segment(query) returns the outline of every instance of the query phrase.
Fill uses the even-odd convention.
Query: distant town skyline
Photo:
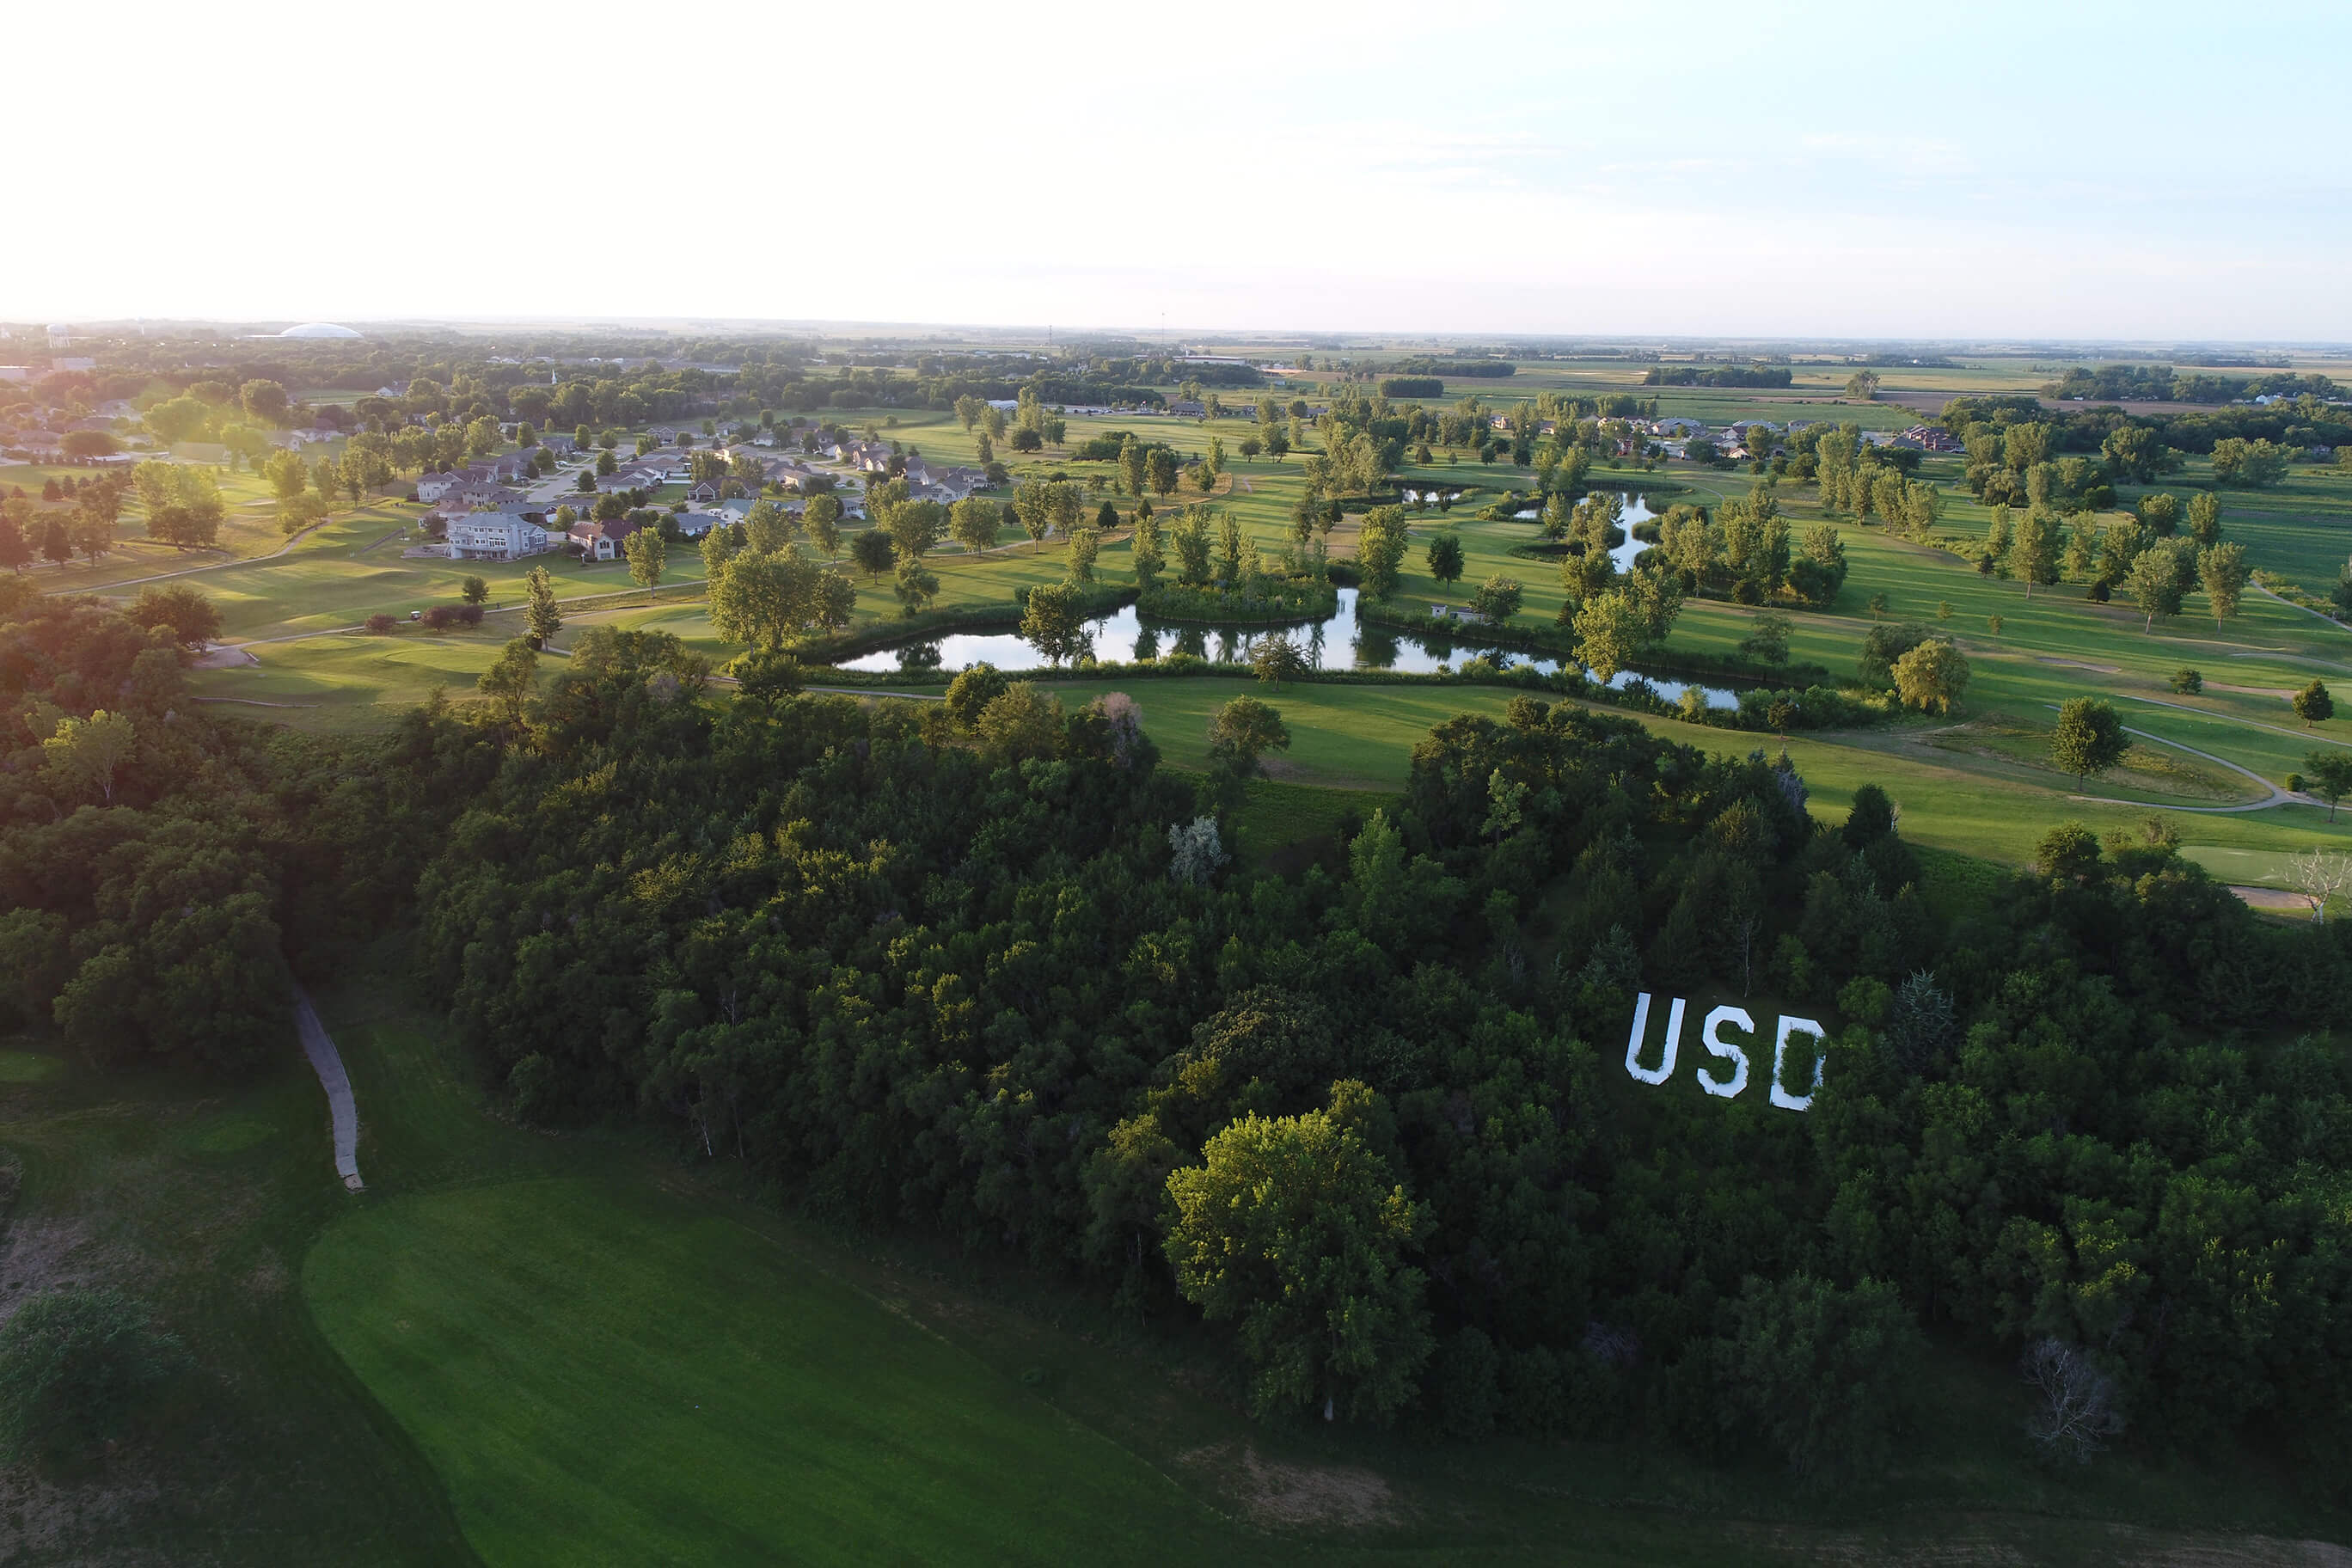
[[[1171,22],[1039,5],[1013,18],[964,8],[897,8],[878,52],[817,16],[729,4],[697,12],[695,30],[614,76],[643,15],[595,4],[548,19],[425,5],[393,30],[276,4],[242,5],[236,26],[197,15],[147,16],[111,46],[102,106],[75,72],[45,73],[23,89],[36,156],[120,180],[114,225],[26,226],[0,275],[0,319],[319,320],[714,317],[1107,329],[1689,337],[2315,342],[2352,340],[2340,261],[2352,224],[2342,162],[2296,151],[2293,124],[2333,103],[2352,16],[2326,8],[2219,23],[2188,5],[1979,6],[1963,13],[1822,4],[1773,14],[1702,3],[1641,16],[1591,6],[1503,7],[1462,26],[1382,4]],[[69,16],[50,10],[20,24],[28,59],[71,56]],[[221,115],[260,133],[261,149],[226,159],[203,124]]]

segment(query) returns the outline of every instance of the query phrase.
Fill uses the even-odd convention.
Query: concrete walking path
[[[2265,798],[2254,802],[2223,806],[2156,805],[2152,804],[2077,794],[2068,797],[2082,802],[2141,807],[2146,809],[2210,815],[2227,815],[2254,812],[2286,804],[2309,804],[2308,797],[2292,795],[2248,769],[2218,755],[2129,726],[2121,726],[2126,733],[2201,758],[2244,777],[2265,792]]]
[[[2300,737],[2306,741],[2338,746],[2352,746],[2349,742],[2317,734],[2307,728],[2299,731],[2255,721],[2242,719],[2208,709],[2156,699],[2134,693],[2116,693],[2129,700],[2182,711],[2223,723],[2260,730],[2293,738]]]
[[[298,984],[294,988],[296,1023],[303,1049],[320,1079],[330,1101],[336,1172],[350,1191],[359,1192],[363,1186],[356,1163],[357,1119],[355,1102],[347,1074],[334,1042],[325,1030],[306,991]]]

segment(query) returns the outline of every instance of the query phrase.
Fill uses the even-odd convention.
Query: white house
[[[486,510],[463,514],[447,521],[447,553],[452,560],[513,560],[551,550],[552,541],[545,529],[524,514],[504,510]]]
[[[438,502],[457,486],[465,481],[465,475],[454,472],[432,471],[420,476],[415,487],[418,500],[429,504]]]

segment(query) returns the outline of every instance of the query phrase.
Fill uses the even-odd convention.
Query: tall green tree
[[[2058,582],[2060,531],[2056,519],[2040,506],[2030,507],[2016,525],[2015,535],[2008,557],[2011,572],[2024,581],[2029,599],[2034,584],[2050,584]]]
[[[1475,595],[1473,604],[1476,612],[1491,624],[1499,625],[1508,620],[1517,613],[1523,602],[1524,585],[1513,577],[1498,574],[1488,579],[1479,586]]]
[[[2334,711],[2332,695],[2321,680],[2315,678],[2293,696],[2291,704],[2295,714],[2309,727],[2330,719]]]
[[[1969,661],[1953,642],[1936,637],[1915,647],[1894,662],[1891,673],[1897,694],[1906,706],[1948,715],[1959,700],[1971,675]]]
[[[1365,516],[1358,539],[1357,563],[1360,592],[1374,602],[1382,602],[1393,595],[1401,581],[1401,569],[1408,544],[1402,509],[1390,506],[1374,509]]]
[[[1146,455],[1142,446],[1131,433],[1123,438],[1117,459],[1119,473],[1127,492],[1139,499],[1142,497],[1150,479]]]
[[[538,654],[529,637],[517,637],[508,642],[493,665],[478,679],[477,689],[494,704],[503,720],[509,724],[520,724],[528,702],[536,690]]]
[[[1465,569],[1465,554],[1459,536],[1450,531],[1439,534],[1430,542],[1425,551],[1425,561],[1430,575],[1441,584],[1450,584],[1459,580]]]
[[[2331,747],[2309,752],[2304,762],[2308,788],[2328,802],[2330,808],[2329,822],[2335,821],[2337,804],[2347,794],[2352,794],[2352,752]]]
[[[1730,1310],[1731,1333],[1717,1344],[1717,1370],[1727,1409],[1773,1447],[1800,1478],[1843,1481],[1882,1472],[1919,1406],[1918,1378],[1926,1347],[1916,1323],[1893,1286],[1864,1279],[1852,1291],[1801,1273],[1773,1281],[1750,1276]]]
[[[1132,565],[1139,589],[1148,591],[1153,587],[1158,575],[1165,567],[1158,520],[1147,510],[1139,510],[1130,545]]]
[[[2186,507],[2186,520],[2189,535],[2201,546],[2211,545],[2219,541],[2221,534],[2219,500],[2210,491],[2191,495]]]
[[[1069,535],[1066,580],[1073,584],[1092,583],[1095,579],[1095,570],[1102,537],[1097,530],[1081,527]]]
[[[2134,604],[2145,614],[2144,632],[2152,632],[2153,620],[2159,615],[2169,616],[2179,612],[2182,598],[2177,562],[2171,548],[2155,545],[2141,551],[2134,559],[2122,584]]]
[[[526,636],[534,650],[543,650],[563,626],[563,619],[557,606],[554,586],[551,576],[544,566],[536,566],[525,576],[524,586],[529,601],[525,616]]]
[[[1210,727],[1211,754],[1237,776],[1245,778],[1256,773],[1265,752],[1288,750],[1292,737],[1278,710],[1253,697],[1243,696],[1228,701],[1213,718]]]
[[[2206,547],[2198,552],[2197,559],[2200,582],[2208,597],[2218,628],[2221,623],[2237,615],[2249,571],[2244,547],[2233,542]]]
[[[1294,1117],[1244,1116],[1207,1141],[1201,1163],[1170,1174],[1166,1249],[1181,1292],[1212,1321],[1235,1322],[1242,1353],[1250,1367],[1250,1405],[1260,1415],[1309,1411],[1319,1405],[1324,1415],[1386,1425],[1411,1401],[1432,1349],[1423,1274],[1404,1260],[1432,1222],[1408,1197],[1383,1159],[1324,1110]]]
[[[119,771],[132,758],[136,743],[134,725],[128,716],[98,710],[87,720],[68,716],[58,720],[54,734],[41,742],[44,763],[51,777],[58,782],[68,797],[111,806]]]
[[[2104,700],[2078,696],[2063,703],[2051,740],[2051,762],[2063,772],[2076,774],[2079,784],[2086,784],[2089,776],[2103,773],[2118,764],[2131,743],[2112,704]]]
[[[632,579],[648,589],[649,603],[656,597],[658,584],[665,572],[667,558],[667,542],[657,527],[641,526],[626,536],[624,542],[624,549]]]
[[[895,574],[894,589],[905,614],[910,616],[916,615],[939,594],[940,585],[938,577],[925,567],[919,558],[908,556],[898,559]]]
[[[887,532],[877,528],[868,528],[852,538],[850,548],[853,562],[868,574],[869,582],[877,581],[882,573],[893,570],[896,559],[896,549]]]
[[[1022,636],[1055,667],[1083,652],[1090,643],[1086,629],[1086,613],[1077,589],[1066,584],[1045,584],[1029,589],[1019,630]]]
[[[808,540],[830,560],[837,557],[841,540],[840,523],[844,514],[843,503],[838,497],[829,494],[821,494],[809,499],[803,510],[803,529]]]
[[[966,550],[975,552],[987,551],[995,545],[1002,525],[1002,514],[996,503],[984,498],[972,497],[956,501],[950,510],[950,526],[952,535]]]

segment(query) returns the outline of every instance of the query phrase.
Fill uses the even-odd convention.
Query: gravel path
[[[356,1163],[357,1111],[350,1082],[336,1046],[324,1028],[306,991],[298,984],[294,989],[296,1022],[302,1047],[323,1087],[331,1106],[335,1166],[348,1190],[357,1192],[363,1188]]]

